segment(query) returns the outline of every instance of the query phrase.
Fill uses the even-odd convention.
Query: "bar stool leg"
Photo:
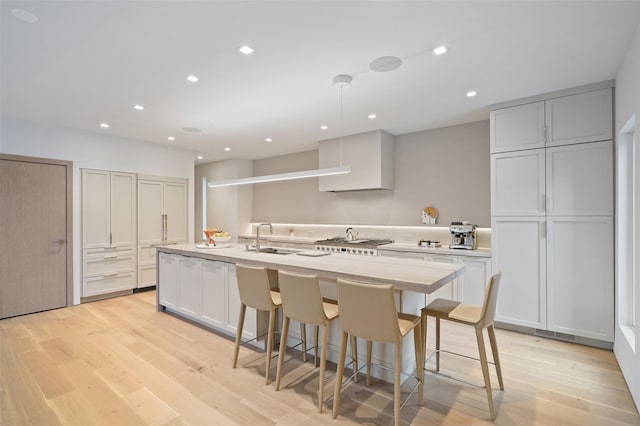
[[[497,344],[495,336],[495,332],[493,324],[492,324],[487,327],[491,347],[492,349],[493,358],[499,383],[500,390],[504,390],[501,367],[499,359],[499,356]]]
[[[395,363],[394,394],[394,426],[400,426],[400,383],[401,379],[400,375],[401,369],[401,359],[402,355],[401,348],[401,341],[395,344]]]
[[[314,328],[314,340],[315,344],[314,359],[314,366],[316,366],[317,368],[318,350],[319,341],[318,338],[319,327],[317,324]]]
[[[269,325],[267,343],[267,349],[266,370],[265,374],[266,378],[266,384],[270,383],[270,374],[271,359],[273,347],[275,326],[276,311],[271,309],[269,317]],[[284,343],[286,347],[286,342],[284,342]]]
[[[358,363],[357,342],[357,337],[355,336],[351,336],[351,350],[354,373],[355,373],[354,378],[354,382],[358,383]]]
[[[440,359],[440,318],[436,318],[436,371],[439,371]]]
[[[302,342],[302,354],[303,362],[307,362],[307,347],[306,340],[307,342],[306,335],[306,326],[304,323],[300,322],[300,331]]]
[[[326,360],[327,350],[328,330],[328,326],[324,325],[322,329],[322,335],[320,369],[319,385],[318,406],[318,412],[322,413],[323,409],[324,395],[324,384],[325,374]]]
[[[246,305],[241,304],[238,322],[236,339],[235,343],[234,354],[233,364],[233,368],[236,368],[237,364],[238,357],[240,344],[242,335],[244,322],[246,309]]]
[[[425,358],[422,349],[423,343],[424,341],[421,334],[421,326],[416,326],[413,331],[414,335],[415,358],[416,362],[416,374],[418,378],[419,382],[418,394],[419,398],[419,404],[423,406],[424,400],[424,360]]]
[[[422,344],[422,364],[424,370],[425,363],[427,344],[427,321],[428,315],[427,317],[426,313],[424,309],[422,310],[421,321],[421,334],[423,339]]]
[[[290,318],[285,316],[283,320],[283,326],[281,338],[279,355],[278,360],[277,366],[276,381],[276,391],[279,391],[281,381],[283,364],[286,352],[288,335],[290,323]]]
[[[343,379],[344,370],[346,355],[348,334],[343,331],[341,340],[339,360],[337,365],[336,380],[334,395],[334,402],[333,406],[332,415],[333,419],[337,418],[339,412],[341,395],[341,390]],[[352,350],[353,352],[353,345]]]
[[[483,333],[482,329],[476,329],[476,334],[481,365],[486,389],[491,419],[494,420],[496,419],[495,413],[492,395],[488,365],[484,341]]]
[[[374,343],[370,340],[367,340],[367,372],[366,385],[370,387],[371,379],[371,375],[372,355],[372,343]]]

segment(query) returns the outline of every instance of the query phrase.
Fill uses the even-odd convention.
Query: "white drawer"
[[[87,277],[92,276],[111,274],[121,272],[130,272],[134,271],[136,267],[135,256],[133,253],[124,254],[122,253],[114,252],[100,255],[84,256],[83,261],[83,276]]]
[[[135,254],[134,247],[132,246],[127,246],[123,247],[101,248],[91,248],[83,250],[83,256],[98,256],[103,255],[108,256],[116,254],[119,255],[131,254]]]
[[[113,274],[106,276],[93,277],[83,278],[83,297],[86,297],[103,294],[132,289],[135,288],[135,273],[133,272],[125,273]]]
[[[139,246],[139,261],[141,264],[146,263],[156,263],[156,246]]]

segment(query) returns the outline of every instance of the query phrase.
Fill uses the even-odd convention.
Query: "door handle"
[[[65,243],[67,241],[63,239],[56,239],[58,240],[53,240],[53,244],[60,244],[60,245]]]

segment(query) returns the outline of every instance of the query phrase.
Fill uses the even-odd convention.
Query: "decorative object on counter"
[[[354,235],[353,229],[352,227],[348,227],[345,232],[346,232],[346,236],[345,240],[348,241],[353,241],[357,239],[358,232],[357,234],[357,231]]]
[[[220,230],[216,228],[208,227],[203,231],[207,241],[204,245],[203,243],[202,246],[207,246],[215,247],[217,242],[220,243],[227,242],[232,238],[228,232]],[[205,247],[198,247],[203,248]]]
[[[452,222],[450,226],[451,240],[450,248],[455,249],[462,249],[475,250],[477,247],[477,226],[474,224],[470,224],[464,220],[460,222]]]
[[[429,206],[431,207],[426,207],[423,209],[422,216],[422,223],[425,224],[437,224],[438,213],[437,208]]]
[[[423,247],[436,248],[441,247],[441,243],[439,241],[435,241],[429,240],[420,239],[418,243],[419,246]]]

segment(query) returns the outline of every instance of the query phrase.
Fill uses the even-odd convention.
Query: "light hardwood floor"
[[[326,412],[317,414],[317,376],[311,363],[303,364],[297,357],[286,363],[282,389],[276,393],[273,383],[265,387],[263,354],[242,347],[238,369],[232,369],[233,341],[155,310],[155,291],[138,294],[0,321],[0,425],[273,425],[391,424],[393,386],[378,382],[367,388],[362,380],[345,388],[338,420],[331,418],[333,378],[327,384]],[[640,425],[640,419],[612,352],[497,329],[497,338],[502,360],[505,390],[494,392],[498,416],[494,423],[500,425]],[[426,374],[425,406],[417,407],[417,396],[412,396],[400,415],[404,424],[474,425],[491,423],[484,390],[431,374]],[[473,354],[477,353],[473,329],[443,322],[443,346]],[[441,365],[443,371],[468,376],[477,383],[482,383],[480,368],[475,362],[443,355]],[[431,336],[434,328],[433,320],[429,325]],[[494,389],[498,383],[492,371]]]

